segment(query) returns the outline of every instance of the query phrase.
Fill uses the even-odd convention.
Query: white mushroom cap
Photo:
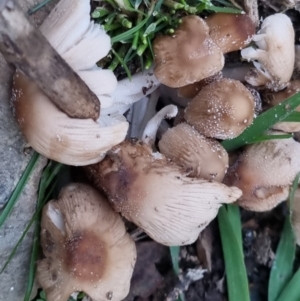
[[[44,254],[46,258],[38,263],[37,272],[37,280],[46,292],[48,301],[67,301],[72,292],[84,291],[95,301],[102,301],[106,300],[119,301],[124,299],[129,291],[131,278],[136,258],[136,250],[134,242],[127,233],[122,219],[109,205],[106,199],[101,194],[91,187],[81,184],[70,184],[62,190],[57,201],[52,200],[44,207],[41,226],[41,242]]]
[[[300,149],[300,144],[291,138],[287,139],[279,139],[262,142],[248,146],[233,166],[229,168],[228,172],[225,178],[225,183],[236,186],[241,189],[243,193],[242,197],[238,201],[239,205],[247,209],[255,211],[265,211],[270,210],[276,206],[281,202],[287,199],[289,192],[289,188],[293,181],[296,175],[300,170],[300,161],[299,157]]]
[[[254,86],[266,86],[271,89],[276,91],[281,90],[287,85],[292,75],[294,67],[295,55],[294,41],[295,37],[294,29],[291,20],[284,14],[280,13],[269,16],[263,22],[260,31],[252,38],[258,47],[258,49],[251,47],[246,48],[241,51],[241,54],[244,59],[250,61],[254,61],[255,68],[246,77],[247,82]]]
[[[125,141],[108,152],[107,157],[100,163],[86,167],[87,173],[97,187],[104,190],[115,209],[125,217],[139,226],[153,239],[162,244],[171,246],[191,244],[196,240],[199,234],[217,214],[222,203],[231,203],[237,200],[241,195],[241,191],[235,187],[228,187],[222,183],[187,177],[185,172],[177,165],[169,161],[162,155],[158,153],[153,153],[149,146],[140,142],[129,142]]]
[[[15,116],[24,135],[27,141],[36,151],[49,158],[65,164],[78,166],[90,164],[98,162],[104,158],[106,152],[113,146],[123,141],[126,136],[128,128],[128,124],[122,115],[123,120],[120,121],[121,116],[119,114],[119,119],[106,116],[106,125],[102,125],[90,119],[73,119],[69,117],[55,106],[42,92],[35,84],[31,82],[24,76],[15,75],[15,99],[13,102]]]
[[[184,168],[189,176],[202,178],[208,180],[213,180],[221,182],[223,179],[228,167],[228,154],[221,144],[215,140],[207,138],[202,135],[191,126],[186,123],[181,123],[170,129],[164,134],[159,142],[159,146],[160,152],[170,159]]]

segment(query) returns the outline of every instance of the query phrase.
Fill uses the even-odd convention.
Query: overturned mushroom
[[[244,59],[253,62],[256,69],[252,69],[245,78],[247,82],[254,86],[265,86],[270,89],[276,91],[284,89],[291,78],[294,69],[295,53],[294,43],[295,35],[292,23],[289,17],[284,14],[280,13],[269,16],[263,22],[260,31],[253,38],[253,40],[259,48],[250,47],[246,48],[241,51],[241,54]]]
[[[283,201],[287,199],[289,192],[289,188],[293,181],[296,175],[300,170],[300,162],[299,158],[300,144],[291,138],[287,139],[279,139],[262,142],[248,146],[244,152],[240,156],[234,165],[230,167],[225,178],[225,183],[236,186],[241,189],[243,193],[242,197],[238,201],[239,205],[247,209],[255,211],[265,211],[270,210]]]
[[[52,200],[44,207],[41,226],[41,242],[45,258],[37,264],[37,280],[46,292],[48,301],[67,301],[72,292],[83,291],[96,301],[111,300],[122,300],[129,293],[130,281],[136,259],[136,251],[134,242],[126,232],[125,227],[119,215],[113,211],[104,197],[92,188],[82,184],[70,184],[62,190],[57,201]]]
[[[275,106],[279,104],[288,98],[300,92],[300,80],[296,80],[291,82],[290,82],[287,87],[283,90],[278,92],[275,92],[269,91],[265,93],[265,99],[271,106]],[[274,125],[272,129],[279,130],[286,132],[296,132],[300,131],[300,122],[279,122]],[[296,108],[295,112],[300,112],[300,106]]]
[[[190,102],[185,111],[185,120],[202,134],[208,137],[220,139],[230,139],[236,137],[244,131],[253,121],[255,104],[253,96],[247,88],[240,82],[230,79],[222,79],[212,83],[201,90],[194,99]]]
[[[87,173],[95,185],[106,192],[110,201],[116,210],[129,220],[141,227],[147,234],[155,240],[165,245],[183,245],[193,243],[197,238],[199,234],[216,215],[222,203],[231,203],[241,196],[240,190],[234,187],[228,187],[221,183],[194,178],[187,177],[185,172],[177,165],[169,161],[161,154],[152,152],[151,148],[142,142],[130,142],[126,141],[108,151],[106,158],[102,162],[86,167]]]
[[[181,23],[172,36],[161,36],[155,39],[153,46],[155,57],[155,66],[154,73],[160,82],[170,87],[181,87],[199,81],[216,73],[222,69],[224,65],[224,56],[219,48],[209,36],[209,29],[204,20],[197,16],[188,16],[183,18]]]
[[[97,123],[90,119],[74,119],[70,118],[56,107],[35,84],[31,82],[22,74],[18,72],[15,74],[14,81],[12,105],[16,118],[27,141],[36,151],[53,160],[70,165],[84,165],[94,163],[102,160],[107,150],[125,139],[128,128],[128,123],[122,115],[124,108],[143,96],[153,91],[157,86],[157,81],[154,80],[152,75],[136,75],[131,83],[135,90],[127,90],[125,99],[123,92],[127,85],[127,81],[118,82],[112,71],[102,69],[96,66],[96,62],[102,58],[109,52],[111,45],[110,38],[100,25],[90,21],[90,0],[79,1],[61,0],[39,28],[52,45],[86,83],[93,92],[97,95],[101,102],[100,118]],[[72,13],[70,14],[68,7],[72,7]],[[116,106],[115,103],[122,103]],[[76,98],[71,101],[76,102]],[[123,100],[127,102],[122,104]]]
[[[242,49],[250,43],[252,37],[255,33],[255,25],[249,16],[245,14],[235,14],[217,13],[212,15],[205,19],[205,20],[209,27],[209,34],[211,38],[217,45],[221,49],[223,53],[226,53]]]
[[[180,123],[180,124],[167,131],[159,142],[159,148],[161,153],[184,168],[190,177],[197,177],[209,180],[215,180],[221,182],[223,179],[228,166],[228,154],[219,142],[215,140],[207,138],[202,135],[192,127],[186,123]]]

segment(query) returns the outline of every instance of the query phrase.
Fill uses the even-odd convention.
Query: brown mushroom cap
[[[48,301],[67,301],[72,292],[83,291],[96,301],[111,300],[122,300],[129,293],[130,281],[136,259],[136,250],[134,242],[127,233],[121,218],[109,205],[105,198],[93,188],[82,184],[71,184],[64,188],[59,195],[58,201],[52,199],[43,209],[41,228],[41,242],[44,254],[46,258],[38,263],[37,276],[38,281],[45,291]]]
[[[238,81],[230,79],[222,79],[212,83],[201,90],[198,94],[189,104],[185,111],[185,120],[199,131],[199,132],[208,137],[220,139],[230,139],[238,136],[252,123],[254,116],[255,103],[252,95],[248,89],[243,84]]]
[[[224,65],[224,57],[218,46],[213,42],[209,36],[209,29],[204,20],[197,16],[187,16],[182,18],[182,22],[175,32],[172,36],[161,36],[155,39],[153,45],[155,56],[155,66],[154,73],[160,82],[170,87],[181,87],[199,81],[216,73],[222,69]]]
[[[202,135],[192,127],[186,123],[182,123],[170,129],[164,134],[159,142],[159,146],[160,152],[173,161],[181,166],[187,171],[189,176],[202,178],[208,180],[214,180],[222,182],[228,166],[228,155],[226,151],[218,141],[207,138]]]
[[[221,183],[194,178],[187,177],[182,169],[177,165],[169,161],[162,155],[158,153],[153,153],[149,146],[141,142],[124,142],[112,149],[101,163],[92,165],[86,167],[87,173],[95,185],[106,192],[109,199],[117,211],[140,227],[151,237],[158,242],[167,245],[183,245],[193,243],[197,238],[199,234],[216,215],[222,203],[231,203],[241,196],[240,190],[234,187],[228,187]]]
[[[300,148],[300,144],[291,138],[287,139],[279,139],[262,142],[248,146],[233,166],[230,167],[225,177],[225,183],[236,186],[241,189],[243,193],[242,197],[238,201],[239,205],[247,209],[255,211],[265,211],[270,210],[283,201],[287,199],[289,192],[289,188],[293,181],[296,175],[300,170],[300,162],[299,158]]]
[[[300,80],[296,80],[289,83],[288,87],[283,90],[279,92],[274,92],[270,91],[265,93],[265,97],[268,102],[271,106],[275,106],[282,102],[288,98],[300,92]],[[274,125],[272,129],[284,131],[285,132],[296,132],[300,131],[300,122],[279,122]],[[298,107],[297,107],[295,111],[300,112],[300,106]]]
[[[216,13],[206,18],[205,20],[209,27],[209,34],[211,38],[218,46],[224,53],[240,50],[250,43],[252,37],[255,33],[255,25],[249,16],[245,14],[236,14]]]

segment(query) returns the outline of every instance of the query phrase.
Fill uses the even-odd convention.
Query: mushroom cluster
[[[217,215],[220,206],[236,202],[244,208],[257,211],[269,210],[288,197],[289,189],[296,175],[300,170],[298,155],[300,144],[293,139],[275,139],[248,146],[229,167],[229,156],[219,140],[231,139],[240,135],[253,121],[259,106],[256,99],[257,92],[252,86],[270,89],[262,97],[272,105],[280,103],[286,96],[298,92],[296,82],[289,83],[293,72],[295,52],[283,46],[273,34],[279,26],[290,32],[283,39],[286,46],[293,44],[294,33],[289,18],[282,14],[276,14],[265,19],[259,32],[255,35],[255,23],[245,14],[216,14],[203,19],[197,16],[183,17],[181,23],[172,35],[160,36],[154,41],[155,64],[154,73],[135,74],[131,82],[127,79],[118,82],[112,72],[97,67],[96,62],[107,54],[111,46],[110,39],[101,26],[90,21],[89,15],[90,7],[88,0],[72,1],[72,14],[67,17],[70,0],[61,0],[57,6],[41,26],[41,30],[56,50],[97,95],[101,102],[100,120],[70,118],[53,104],[36,85],[19,72],[15,73],[13,106],[16,118],[27,140],[33,148],[47,157],[66,164],[82,165],[88,177],[100,193],[93,188],[82,184],[72,184],[64,188],[57,199],[48,202],[43,211],[41,234],[44,258],[38,263],[37,279],[46,292],[49,301],[65,301],[73,292],[84,291],[95,300],[121,300],[126,297],[136,258],[135,246],[119,214],[139,227],[157,242],[169,246],[179,246],[194,243],[199,234]],[[163,118],[175,118],[179,109],[172,105],[166,106],[149,121],[140,139],[126,141],[128,122],[123,115],[132,103],[153,92],[160,83],[172,88],[178,88],[178,94],[187,98],[181,122],[166,131],[156,145],[156,132]],[[223,78],[222,71],[227,53],[241,50],[242,59],[253,60],[254,68],[241,81],[229,78]],[[298,123],[288,131],[285,124],[277,124],[274,129],[293,132],[297,129]],[[294,228],[298,227],[298,207],[294,208]],[[242,49],[254,41],[259,48],[250,47]],[[157,145],[160,152],[154,151]]]

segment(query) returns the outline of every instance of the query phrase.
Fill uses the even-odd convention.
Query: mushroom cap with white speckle
[[[186,245],[194,242],[202,230],[216,217],[219,207],[224,203],[231,203],[237,200],[241,195],[241,191],[235,187],[229,187],[217,182],[187,177],[185,171],[176,164],[169,161],[160,153],[153,153],[150,147],[144,143],[125,141],[109,151],[105,159],[99,163],[85,167],[88,175],[96,187],[104,190],[115,209],[125,217],[140,227],[152,238],[159,243],[170,246]]]
[[[186,123],[181,123],[176,126],[166,131],[159,142],[159,146],[160,152],[170,159],[184,168],[190,177],[195,177],[222,182],[228,166],[228,154],[221,144],[217,141],[206,137],[201,134],[191,126]]]
[[[131,278],[136,259],[136,250],[134,242],[127,233],[122,219],[109,205],[105,197],[91,187],[83,184],[71,184],[62,189],[57,201],[53,200],[47,203],[43,210],[41,226],[41,244],[45,258],[38,263],[37,270],[37,280],[45,291],[48,301],[67,301],[72,292],[83,291],[96,301],[103,301],[107,300],[118,301],[123,300],[129,292]]]
[[[300,162],[299,158],[300,148],[300,144],[290,137],[289,139],[275,139],[254,144],[247,147],[234,164],[229,169],[225,179],[225,183],[236,186],[242,190],[243,194],[237,203],[246,209],[257,211],[267,211],[272,209],[287,198],[289,194],[289,188],[298,172],[300,172]]]
[[[224,65],[224,57],[222,52],[209,36],[209,29],[204,20],[197,16],[187,16],[182,18],[182,22],[172,35],[164,36],[160,36],[155,39],[153,43],[153,48],[155,56],[155,64],[154,73],[160,82],[167,86],[176,88],[188,85],[213,75],[222,69]]]
[[[222,51],[224,53],[240,50],[249,44],[253,35],[255,34],[255,25],[249,16],[245,14],[237,14],[215,13],[206,18],[205,21],[209,27],[209,35]]]
[[[254,98],[251,93],[241,82],[231,79],[224,79],[218,80],[204,87],[188,105],[185,111],[185,120],[202,134],[208,137],[220,139],[231,139],[241,134],[253,121],[255,111],[255,105]]]

